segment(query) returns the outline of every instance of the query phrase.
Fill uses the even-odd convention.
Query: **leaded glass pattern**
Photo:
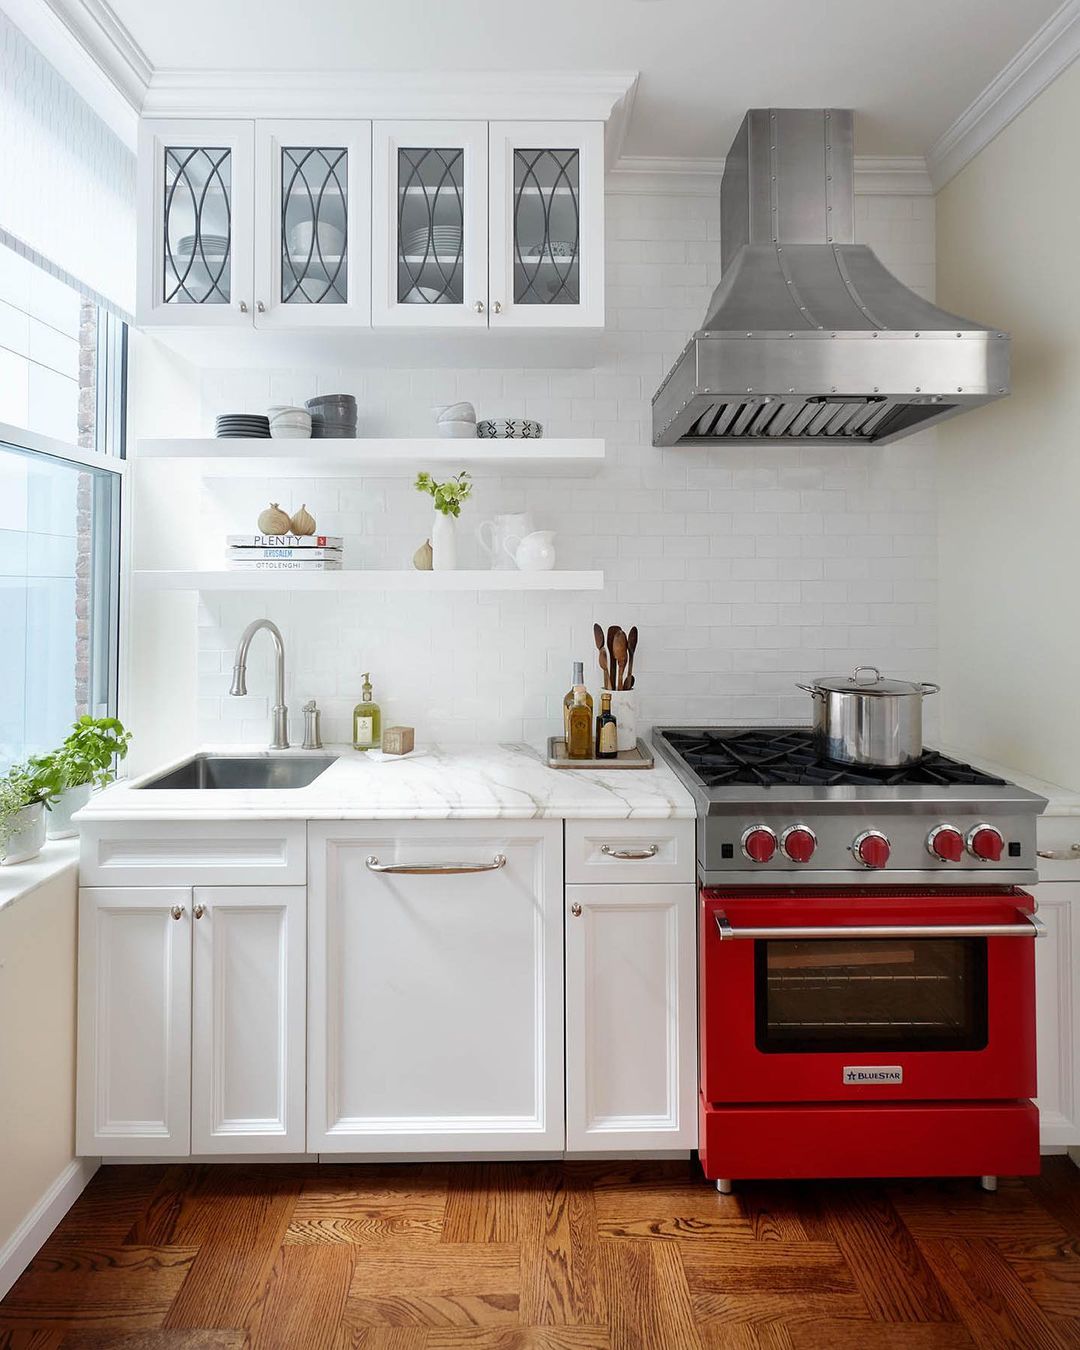
[[[514,150],[514,301],[521,305],[579,304],[580,298],[580,152],[576,149],[528,149]]]
[[[281,302],[288,304],[348,304],[347,230],[348,222],[348,151],[340,147],[281,147]]]
[[[398,208],[397,231],[398,269],[398,302],[413,304],[463,304],[464,267],[464,151],[460,148],[400,148],[398,152]]]
[[[224,147],[168,147],[164,149],[163,296],[164,304],[229,304],[231,299],[231,183],[232,151]]]

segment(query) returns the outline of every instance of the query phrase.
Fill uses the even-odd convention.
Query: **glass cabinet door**
[[[418,327],[487,325],[487,128],[485,123],[414,123],[375,123],[373,133],[373,282],[372,313],[373,323]]]
[[[490,243],[492,326],[602,326],[603,320],[603,141],[600,123],[491,123]]]
[[[140,129],[140,197],[138,291],[137,309],[140,323],[250,324],[252,308],[252,169],[253,131],[251,122],[144,122]]]
[[[370,212],[370,122],[336,122],[307,120],[296,122],[258,122],[256,128],[256,218],[255,321],[259,327],[296,327],[369,324],[370,318],[369,248]]]

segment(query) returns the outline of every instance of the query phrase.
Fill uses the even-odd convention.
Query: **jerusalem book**
[[[332,561],[341,562],[343,556],[341,548],[307,547],[301,548],[290,545],[277,547],[230,546],[226,554],[230,560],[241,561],[256,561],[264,559],[293,559],[305,561]]]
[[[297,536],[289,534],[281,535],[247,534],[231,534],[226,536],[226,542],[229,546],[252,547],[332,548],[340,549],[343,545],[343,536]]]

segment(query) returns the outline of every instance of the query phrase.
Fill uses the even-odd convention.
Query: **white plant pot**
[[[611,691],[611,711],[617,722],[617,750],[621,752],[635,749],[638,738],[638,720],[637,699],[636,690]]]
[[[88,802],[91,791],[91,784],[86,784],[66,789],[46,814],[46,831],[48,839],[63,839],[77,836],[80,828],[72,823],[71,817]]]
[[[14,829],[8,836],[6,843],[0,846],[0,865],[11,865],[30,860],[39,854],[45,842],[46,834],[43,804],[39,802],[26,806],[15,814]]]
[[[432,570],[455,570],[457,566],[456,545],[456,518],[435,510],[431,534],[432,562]]]

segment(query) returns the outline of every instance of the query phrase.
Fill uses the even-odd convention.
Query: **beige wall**
[[[73,1159],[75,1122],[76,950],[77,924],[76,871],[71,867],[0,911],[0,1250]]]
[[[1047,779],[1080,789],[1080,615],[1076,601],[1080,562],[1080,172],[1076,166],[1080,118],[1080,66],[1077,62],[937,194],[938,304],[1012,332],[1013,396],[946,424],[940,430],[940,636],[945,740]]]

